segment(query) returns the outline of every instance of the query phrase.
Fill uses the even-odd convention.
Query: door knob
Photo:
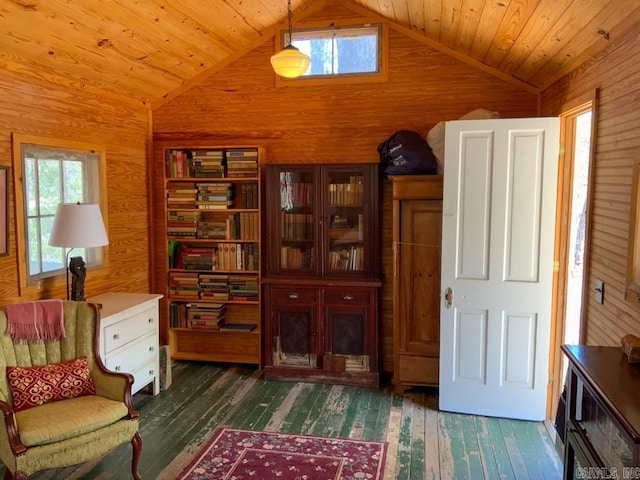
[[[450,286],[445,291],[445,307],[446,309],[450,309],[452,305],[453,301],[453,291]]]

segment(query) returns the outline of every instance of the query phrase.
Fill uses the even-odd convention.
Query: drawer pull
[[[156,349],[152,346],[149,347],[149,352],[152,352]]]
[[[119,338],[119,334],[117,333],[115,334],[113,334],[113,340],[118,340]]]
[[[299,299],[300,297],[298,293],[296,292],[292,292],[289,294],[289,298],[292,299]]]
[[[154,374],[154,370],[149,370],[148,374],[150,375],[148,376],[153,376]]]
[[[118,365],[116,366],[115,366],[114,370],[118,372],[121,371],[121,367],[122,366]]]
[[[154,322],[154,318],[152,317],[151,316],[148,320],[148,323],[151,324]]]
[[[346,301],[352,301],[354,299],[353,295],[349,294],[344,294],[342,298]]]

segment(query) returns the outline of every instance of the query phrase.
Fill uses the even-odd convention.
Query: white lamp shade
[[[49,240],[49,245],[58,247],[73,248],[87,248],[103,246],[109,243],[99,204],[62,203],[58,205],[55,216],[51,234]]]
[[[276,74],[288,78],[294,78],[298,77],[306,72],[310,65],[310,57],[292,45],[288,45],[270,58],[270,61]]]

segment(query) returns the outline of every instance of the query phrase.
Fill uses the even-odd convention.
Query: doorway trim
[[[591,135],[589,151],[589,168],[586,201],[584,251],[580,321],[580,344],[584,344],[585,334],[584,328],[586,312],[585,303],[587,298],[590,273],[590,251],[593,193],[595,173],[595,161],[597,130],[599,89],[595,89],[591,94],[581,96],[562,106],[559,116],[561,120],[559,168],[558,169],[558,199],[557,203],[553,303],[552,335],[550,353],[550,380],[547,409],[549,420],[554,421],[563,386],[562,357],[560,346],[564,343],[565,317],[567,297],[567,282],[570,227],[574,158],[574,119],[580,114],[590,109],[592,113],[591,122]]]

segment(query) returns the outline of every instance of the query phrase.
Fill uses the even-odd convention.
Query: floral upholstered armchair
[[[38,471],[77,464],[101,456],[122,443],[131,442],[133,449],[131,476],[136,480],[140,479],[137,469],[142,443],[138,428],[138,413],[133,406],[131,394],[132,375],[107,371],[98,355],[99,311],[95,305],[84,302],[63,301],[60,309],[61,323],[64,327],[64,337],[51,340],[14,340],[8,333],[6,311],[0,311],[0,405],[4,421],[0,433],[0,458],[6,467],[5,478],[21,480]]]

